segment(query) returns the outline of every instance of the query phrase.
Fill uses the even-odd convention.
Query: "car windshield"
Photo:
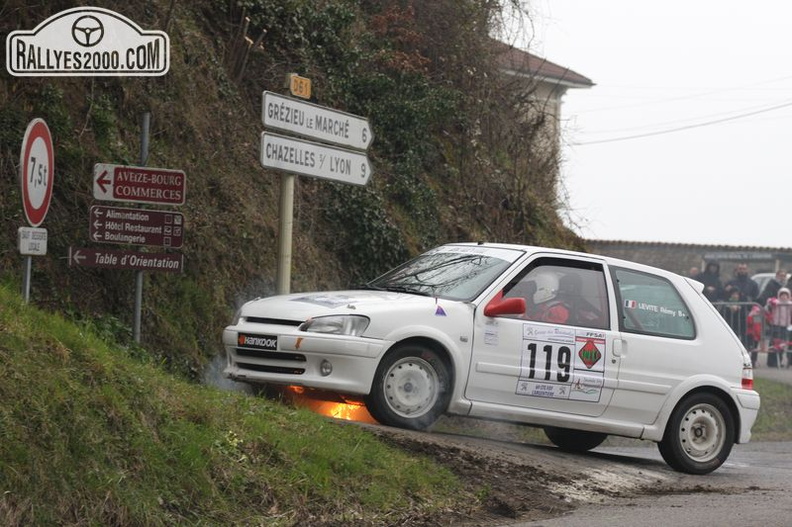
[[[368,283],[368,288],[409,293],[465,301],[473,300],[496,278],[525,252],[519,250],[478,246],[443,246],[432,250],[414,259]]]

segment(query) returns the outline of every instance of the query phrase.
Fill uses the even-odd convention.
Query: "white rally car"
[[[232,379],[249,383],[297,385],[362,398],[372,416],[383,424],[412,429],[428,428],[443,413],[516,422],[543,427],[551,442],[564,449],[583,452],[599,445],[609,434],[655,441],[665,461],[676,470],[697,474],[712,472],[726,460],[734,443],[748,442],[760,406],[749,355],[718,312],[701,293],[701,283],[659,269],[605,257],[552,249],[514,245],[461,243],[439,246],[372,281],[363,289],[336,292],[302,293],[258,299],[245,304],[223,334],[228,363],[225,373]]]

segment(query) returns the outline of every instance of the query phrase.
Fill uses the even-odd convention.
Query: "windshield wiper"
[[[428,292],[401,285],[390,285],[382,288],[387,291],[404,293],[430,297],[434,296],[433,294]],[[422,285],[421,287],[427,287]]]
[[[376,285],[371,283],[367,283],[357,288],[363,290],[368,290],[385,291],[412,294],[431,297],[434,296],[432,293],[420,290],[410,286],[411,285]],[[423,284],[415,284],[415,286],[420,288],[431,287]],[[433,286],[431,290],[434,290]]]

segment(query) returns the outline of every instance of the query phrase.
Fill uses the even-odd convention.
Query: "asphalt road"
[[[675,527],[724,526],[750,526],[777,527],[792,526],[792,442],[752,442],[745,445],[736,445],[729,459],[720,469],[706,476],[690,476],[671,471],[663,462],[656,448],[628,447],[598,448],[591,455],[610,459],[614,464],[614,477],[622,466],[633,471],[637,466],[645,478],[656,481],[649,492],[628,497],[604,498],[597,502],[582,505],[569,514],[555,519],[530,522],[505,524],[514,527],[601,527],[648,525],[671,525]],[[755,372],[757,377],[771,379],[792,384],[792,369],[771,369],[760,367]]]

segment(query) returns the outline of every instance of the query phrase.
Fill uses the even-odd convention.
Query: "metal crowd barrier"
[[[792,351],[792,347],[788,348],[785,340],[783,350],[779,353],[778,348],[773,346],[773,338],[769,331],[771,327],[768,323],[767,310],[760,304],[753,302],[738,302],[718,301],[713,304],[750,353],[752,361],[755,367],[759,365],[773,367],[779,367],[788,364],[787,350]],[[760,355],[767,356],[766,360],[759,361]],[[774,353],[775,357],[771,357]]]

